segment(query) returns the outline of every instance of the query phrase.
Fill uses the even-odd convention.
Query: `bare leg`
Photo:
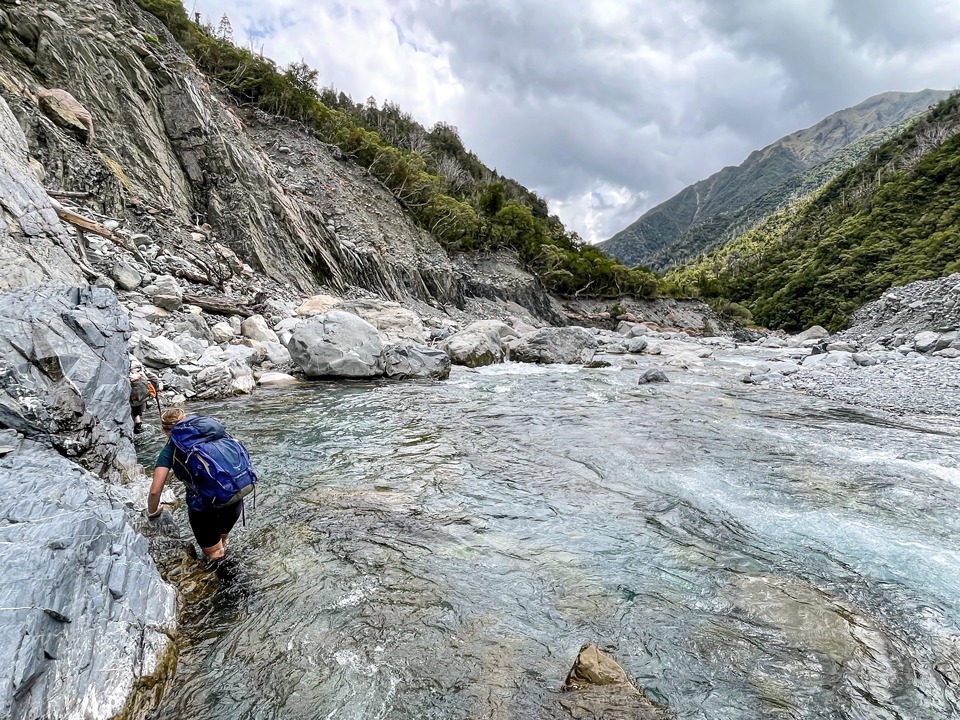
[[[229,544],[229,543],[227,534],[223,534],[222,536],[221,534],[221,544],[225,553],[227,549]]]
[[[221,541],[214,546],[201,548],[206,557],[211,560],[215,560],[224,557],[225,552],[223,542]]]

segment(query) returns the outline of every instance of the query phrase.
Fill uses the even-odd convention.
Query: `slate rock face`
[[[75,459],[80,465],[110,482],[137,471],[130,416],[127,343],[130,335],[129,322],[111,291],[90,286],[77,288],[49,285],[32,287],[0,295],[0,427],[12,428],[26,437],[54,447],[61,454]]]
[[[25,439],[12,439],[5,430],[0,456],[0,567],[4,568],[0,592],[0,709],[0,717],[21,720],[32,718],[108,718],[120,712],[137,678],[155,673],[176,618],[175,592],[162,581],[148,550],[147,540],[130,524],[128,489],[108,484],[47,447]]]
[[[33,283],[52,280],[77,284],[83,281],[79,268],[63,248],[72,246],[72,241],[58,217],[44,188],[39,182],[29,161],[29,148],[22,129],[4,99],[0,96],[0,264],[3,268],[0,278],[0,291]]]

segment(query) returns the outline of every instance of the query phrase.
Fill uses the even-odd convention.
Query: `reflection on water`
[[[936,718],[957,715],[960,672],[960,443],[952,428],[835,408],[822,400],[730,383],[706,373],[677,373],[669,385],[637,387],[638,371],[559,369],[508,364],[474,372],[457,368],[447,383],[317,384],[190,408],[217,415],[248,445],[262,479],[256,508],[230,546],[236,564],[185,612],[185,638],[175,688],[156,718],[558,718],[558,690],[581,644],[592,640],[611,652],[638,683],[684,718]]]

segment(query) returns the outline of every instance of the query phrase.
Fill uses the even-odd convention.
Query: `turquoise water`
[[[944,718],[960,713],[960,438],[953,423],[854,411],[818,399],[740,384],[711,371],[673,373],[670,385],[637,387],[638,370],[560,368],[507,364],[474,371],[457,368],[446,383],[315,384],[187,408],[219,417],[248,445],[262,479],[255,510],[232,536],[236,573],[187,609],[177,682],[156,718],[560,718],[560,688],[581,644],[596,641],[650,694],[683,718]]]

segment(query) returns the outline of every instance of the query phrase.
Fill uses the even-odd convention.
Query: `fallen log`
[[[253,308],[227,300],[195,295],[185,294],[181,297],[183,303],[194,305],[210,313],[228,316],[237,315],[244,317],[249,317],[257,313]]]
[[[151,265],[136,246],[131,243],[132,247],[128,247],[120,237],[99,223],[64,207],[53,197],[49,197],[51,205],[61,220],[69,223],[81,231],[87,231],[105,238],[109,240],[121,248],[132,253],[143,263],[148,267],[152,269]]]
[[[47,190],[48,195],[52,197],[59,197],[77,199],[87,199],[91,197],[91,193],[87,191],[74,191],[52,190]]]
[[[92,220],[65,208],[57,201],[51,197],[50,199],[51,205],[59,217],[65,221],[76,227],[108,239],[116,244],[129,250],[117,236],[111,231],[102,225]]]

